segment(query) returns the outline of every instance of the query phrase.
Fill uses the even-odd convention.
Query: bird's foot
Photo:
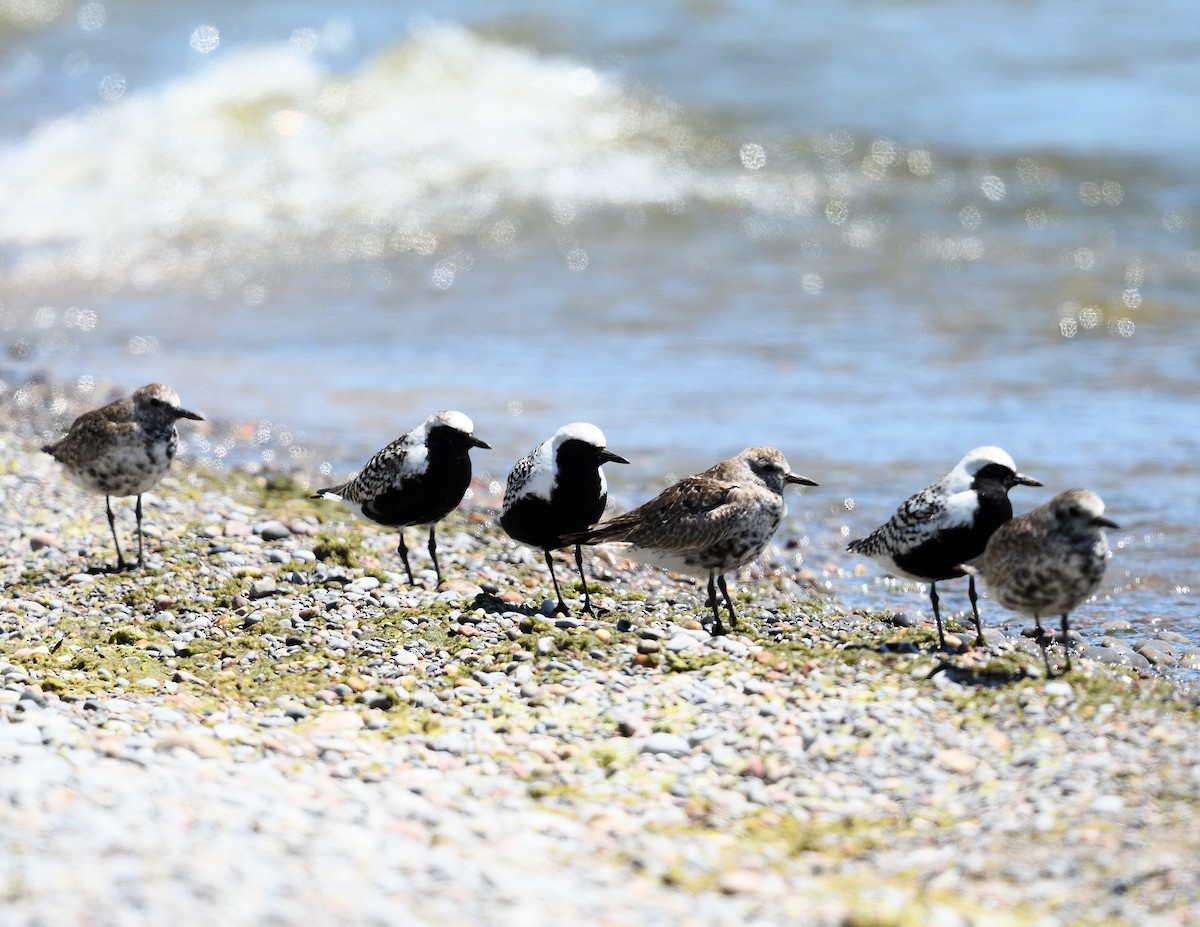
[[[90,566],[84,571],[90,575],[112,575],[127,572],[133,568],[134,564],[120,559],[116,564],[111,565],[106,563]]]

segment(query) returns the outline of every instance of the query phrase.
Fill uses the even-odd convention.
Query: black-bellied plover
[[[1041,482],[1018,473],[1011,457],[999,447],[987,446],[971,450],[946,476],[907,499],[886,523],[864,538],[850,542],[848,550],[875,560],[892,574],[930,584],[930,599],[939,635],[939,647],[946,647],[936,582],[968,575],[970,600],[976,632],[976,645],[985,644],[978,609],[974,579],[961,565],[983,553],[990,535],[1013,516],[1008,491],[1015,485],[1041,486]]]
[[[470,449],[476,448],[490,449],[490,445],[473,435],[474,425],[469,417],[458,411],[440,411],[431,415],[421,424],[376,453],[354,478],[342,484],[317,491],[312,498],[338,498],[359,508],[364,516],[382,525],[399,528],[398,551],[405,567],[409,584],[415,584],[404,539],[404,527],[429,524],[428,551],[432,559],[438,586],[442,580],[436,550],[436,524],[461,502],[471,480]]]
[[[992,536],[979,563],[979,569],[991,593],[1001,605],[1034,619],[1048,675],[1050,668],[1041,616],[1061,615],[1061,640],[1066,656],[1066,671],[1071,669],[1069,645],[1069,613],[1093,594],[1098,587],[1105,571],[1109,548],[1104,528],[1118,528],[1117,524],[1104,517],[1105,505],[1098,495],[1088,490],[1072,489],[1059,494],[1043,505],[1002,525]]]
[[[543,549],[557,599],[556,611],[569,614],[557,583],[551,550],[563,546],[563,535],[587,530],[601,518],[607,502],[607,483],[601,467],[606,462],[628,464],[626,459],[606,449],[606,439],[600,429],[590,423],[573,423],[559,428],[555,434],[517,462],[508,477],[500,520],[505,531],[515,540]],[[582,556],[582,546],[577,541],[574,545],[576,562],[583,588],[585,613],[593,615]]]
[[[756,559],[776,532],[786,512],[783,491],[788,484],[816,486],[814,480],[792,473],[788,461],[779,450],[769,447],[751,447],[703,472],[677,482],[643,505],[585,532],[567,536],[564,540],[591,544],[612,542],[631,558],[678,573],[708,576],[708,592],[714,616],[712,635],[724,634],[717,594],[718,586],[728,611],[731,628],[738,625],[724,575]]]
[[[179,397],[173,389],[161,384],[148,384],[126,397],[80,416],[74,421],[65,437],[41,448],[62,464],[68,477],[85,490],[105,496],[107,516],[116,549],[118,572],[127,566],[119,544],[110,497],[136,495],[135,513],[137,526],[138,566],[143,568],[142,494],[154,488],[167,472],[175,455],[178,440],[175,424],[178,419],[203,420],[199,414],[181,408]]]

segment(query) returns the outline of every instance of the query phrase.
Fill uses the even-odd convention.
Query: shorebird
[[[508,477],[500,521],[505,531],[516,541],[542,548],[558,601],[556,611],[569,614],[557,583],[551,550],[563,546],[563,535],[586,530],[595,524],[603,514],[607,501],[607,483],[601,467],[607,462],[628,464],[626,459],[606,449],[606,439],[598,427],[587,423],[573,423],[559,428],[555,434],[517,462]],[[575,542],[575,559],[583,587],[585,613],[593,614],[582,557],[582,544]]]
[[[678,573],[708,576],[708,590],[714,618],[712,635],[724,634],[717,594],[718,586],[727,608],[731,627],[737,628],[737,619],[724,576],[757,558],[776,531],[786,512],[784,490],[788,484],[817,486],[813,480],[793,473],[783,453],[772,447],[751,447],[703,472],[681,480],[641,506],[596,527],[564,538],[568,542],[593,544],[612,542],[631,558]]]
[[[1001,605],[1034,619],[1048,676],[1050,668],[1040,617],[1061,614],[1061,639],[1066,657],[1066,672],[1071,670],[1069,643],[1069,613],[1093,594],[1098,587],[1105,571],[1109,548],[1104,528],[1119,528],[1117,524],[1104,517],[1105,505],[1098,495],[1088,490],[1072,489],[1059,494],[1043,505],[1002,525],[990,538],[978,567],[990,591]]]
[[[1007,493],[1015,485],[1041,486],[1041,482],[1018,473],[1011,457],[999,447],[988,446],[972,449],[946,476],[907,499],[887,522],[863,539],[852,541],[847,550],[874,559],[892,574],[930,584],[930,599],[939,634],[939,647],[946,647],[936,582],[967,575],[977,646],[985,645],[978,609],[974,578],[961,565],[982,554],[988,540],[1000,525],[1012,518],[1012,506]]]
[[[201,421],[203,416],[180,407],[179,397],[172,388],[157,383],[144,386],[131,395],[79,416],[62,439],[40,448],[62,464],[69,479],[87,491],[105,496],[107,517],[117,554],[116,571],[127,568],[117,535],[110,497],[136,495],[135,511],[138,547],[137,566],[143,568],[142,494],[152,489],[166,474],[174,458],[178,440],[175,425],[179,418]]]
[[[442,580],[437,554],[436,524],[460,503],[470,483],[472,467],[468,452],[473,448],[490,449],[490,445],[473,435],[474,425],[470,418],[458,411],[440,411],[431,415],[421,424],[377,452],[354,478],[339,485],[318,490],[311,498],[337,498],[358,507],[364,516],[381,525],[399,528],[398,551],[405,567],[409,584],[415,583],[404,539],[404,527],[429,524],[428,547],[439,587]]]

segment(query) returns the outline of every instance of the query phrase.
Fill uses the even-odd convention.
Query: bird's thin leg
[[[138,549],[138,565],[139,569],[144,569],[142,519],[143,515],[142,504],[142,495],[138,494],[136,498],[135,511],[137,531]]]
[[[437,554],[436,532],[436,523],[431,523],[430,527],[428,543],[428,550],[434,565],[436,578],[436,588],[440,587],[442,580]]]
[[[1065,659],[1065,668],[1064,672],[1068,673],[1072,670],[1070,650],[1069,631],[1069,623],[1068,614],[1061,615],[1061,639],[1064,651]]]
[[[409,561],[408,550],[405,543],[404,534],[404,529],[400,527],[399,532],[398,552],[406,570],[408,582],[410,586],[414,585],[414,578]]]
[[[1039,634],[1037,638],[1038,644],[1041,650],[1046,671],[1047,679],[1051,676],[1052,672],[1048,656],[1048,652],[1046,638],[1042,630],[1040,623],[1040,616],[1034,615]]]
[[[715,582],[715,570],[710,570],[708,582],[708,595],[713,608],[714,620],[713,628],[711,632],[713,636],[722,636],[725,632],[721,620]]]
[[[575,549],[575,558],[582,584],[585,603],[584,612],[590,615],[595,615],[591,605],[586,574],[584,570],[582,554],[582,545],[576,542]]]
[[[548,548],[544,550],[545,560],[551,576],[557,602],[554,612],[563,614],[565,616],[570,615],[569,610],[563,599],[557,582],[551,550]]]
[[[126,566],[120,546],[115,525],[115,517],[111,507],[111,497],[106,495],[106,509],[108,521],[113,538],[117,557],[117,561],[116,570],[119,572],[124,570]]]
[[[982,631],[981,620],[977,604],[978,600],[974,576],[969,574],[969,598],[973,613],[973,620],[977,634],[976,639],[976,646],[981,647],[986,646],[986,640]]]
[[[724,575],[723,574],[718,577],[717,582],[729,613],[730,622],[730,626],[736,629],[738,624],[732,601],[729,593]]]
[[[942,621],[939,608],[939,598],[936,591],[936,582],[931,582],[930,589],[930,599],[937,627],[939,638],[939,649],[945,649],[945,640]]]

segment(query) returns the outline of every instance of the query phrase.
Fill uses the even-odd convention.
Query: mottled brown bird
[[[712,635],[724,634],[716,588],[720,589],[733,628],[738,625],[724,575],[758,558],[787,513],[783,493],[788,484],[817,486],[813,480],[793,473],[785,456],[773,447],[751,447],[703,472],[681,480],[641,506],[589,530],[562,538],[569,543],[610,543],[631,558],[675,572],[708,577],[708,590],[714,617]]]
[[[181,408],[178,395],[170,387],[155,383],[140,388],[131,395],[79,416],[63,439],[41,448],[62,464],[69,479],[87,491],[105,496],[107,516],[117,555],[116,571],[127,568],[118,540],[110,497],[137,495],[135,510],[138,546],[137,566],[143,568],[142,494],[154,488],[167,472],[174,458],[177,445],[176,421],[180,419],[203,420],[199,414]]]
[[[1035,620],[1047,673],[1050,669],[1040,618],[1049,615],[1061,615],[1061,640],[1066,656],[1066,672],[1071,670],[1069,646],[1069,614],[1096,591],[1104,574],[1109,550],[1104,528],[1118,528],[1117,524],[1104,517],[1105,505],[1096,493],[1081,489],[1072,489],[1059,494],[1045,504],[1004,524],[991,536],[980,563],[980,569],[989,590],[1001,605]]]

